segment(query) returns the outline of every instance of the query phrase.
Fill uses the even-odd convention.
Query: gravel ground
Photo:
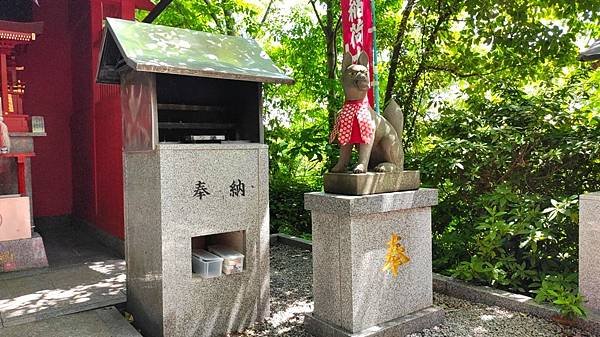
[[[312,256],[310,251],[304,250],[281,244],[277,244],[271,247],[271,317],[264,323],[258,324],[238,336],[267,336],[312,337],[303,330],[304,315],[313,311],[312,294]],[[482,336],[509,337],[595,337],[579,330],[562,326],[553,322],[497,307],[473,303],[440,294],[434,294],[434,303],[446,311],[446,320],[444,325],[410,335],[410,337],[478,337]]]

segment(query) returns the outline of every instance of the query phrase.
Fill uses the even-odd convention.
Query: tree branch
[[[322,21],[315,4],[315,1],[313,0],[309,0],[309,1],[311,4],[318,22],[324,33],[327,36],[328,33],[326,28]]]
[[[341,17],[342,19],[341,14],[338,18],[337,22],[336,22],[334,30],[334,34],[338,34],[337,33],[341,27]]]
[[[224,33],[221,23],[221,22],[215,13],[212,9],[213,5],[214,6],[211,1],[212,0],[204,0],[205,4],[207,5],[209,10],[209,14],[215,23],[219,32]]]
[[[235,24],[231,10],[227,9],[224,6],[223,11],[225,24],[227,35],[234,36],[236,35]]]
[[[430,54],[432,52],[434,44],[439,34],[439,32],[443,24],[448,21],[454,10],[450,7],[440,13],[436,22],[427,39],[419,65],[410,83],[409,88],[404,107],[404,115],[408,117],[413,112],[411,123],[405,128],[411,132],[409,133],[414,133],[414,129],[417,117],[417,111],[413,111],[413,101],[417,86],[420,81],[423,74],[427,69],[426,64]],[[441,11],[441,1],[438,2]]]
[[[260,26],[262,26],[265,22],[273,4],[274,0],[270,0],[268,5],[262,18],[260,22]]]
[[[390,60],[390,69],[384,99],[384,103],[389,101],[391,98],[394,86],[397,78],[396,75],[400,53],[402,48],[404,37],[406,33],[407,25],[409,17],[413,9],[416,0],[408,0],[402,14],[402,18],[400,22],[393,49],[392,56]]]
[[[458,68],[450,66],[440,65],[434,65],[430,64],[425,66],[427,70],[437,71],[441,71],[449,73],[457,77],[462,78],[466,78],[478,76],[485,76],[500,72],[507,68],[502,68],[491,71],[486,73],[476,72],[467,73],[461,72]]]

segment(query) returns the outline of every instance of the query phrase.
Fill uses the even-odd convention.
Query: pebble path
[[[281,244],[276,244],[271,247],[271,316],[266,322],[258,324],[241,334],[230,335],[234,337],[267,336],[298,337],[312,337],[303,328],[304,315],[313,311],[312,292],[312,256],[310,251]],[[408,337],[481,337],[485,336],[496,337],[596,337],[582,331],[522,313],[514,312],[498,307],[469,302],[441,294],[434,294],[434,303],[445,310],[446,316],[445,324],[410,335]]]

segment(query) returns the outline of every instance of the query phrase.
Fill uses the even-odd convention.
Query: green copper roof
[[[124,64],[137,71],[144,72],[164,73],[270,83],[293,83],[293,79],[283,74],[256,42],[242,37],[221,35],[112,18],[107,18],[102,51],[97,80],[102,83],[119,83],[118,72]]]
[[[584,61],[591,61],[600,60],[600,39],[596,41],[590,46],[590,48],[580,53],[579,58],[579,60]]]

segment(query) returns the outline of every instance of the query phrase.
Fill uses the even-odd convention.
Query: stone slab
[[[367,195],[411,190],[415,190],[420,187],[420,171],[404,171],[396,173],[388,173],[370,172],[362,174],[342,173],[326,173],[324,176],[324,191],[328,193],[350,195]]]
[[[438,201],[438,189],[421,188],[417,190],[361,196],[351,196],[332,194],[320,192],[305,193],[305,210],[328,213],[352,215],[362,215],[395,211],[409,209],[436,206]]]
[[[597,249],[600,245],[600,192],[596,192],[580,196],[579,219],[579,287],[580,291],[585,297],[587,301],[586,306],[590,310],[600,313],[600,256]]]
[[[580,196],[579,214],[580,214],[579,222],[580,222],[579,228],[581,232],[585,232],[591,230],[600,231],[600,191],[595,193],[586,194]]]
[[[32,323],[10,327],[0,328],[0,335],[4,337],[20,337],[24,336],[33,337],[72,337],[76,336],[97,337],[141,337],[134,327],[130,325],[118,311],[115,307],[108,307],[49,319]]]
[[[94,309],[124,303],[127,299],[123,292],[125,281],[125,266],[122,260],[89,263],[82,266],[53,270],[46,273],[25,277],[0,281],[0,315],[4,326],[12,326]]]
[[[580,230],[579,243],[579,287],[580,291],[584,296],[587,302],[586,306],[590,309],[600,313],[600,256],[598,253],[598,247],[600,247],[600,230],[588,230],[586,231]]]
[[[310,314],[305,316],[305,329],[311,334],[316,337],[403,337],[408,335],[443,323],[444,319],[444,313],[442,309],[433,306],[419,311],[369,328],[359,332],[349,332],[338,326],[333,325]]]
[[[593,200],[600,201],[600,192],[591,192],[593,193],[589,193],[581,195],[580,194],[580,199]]]
[[[536,303],[531,297],[485,286],[481,286],[473,285],[463,281],[439,274],[433,274],[433,287],[435,292],[477,303],[481,303],[493,306],[499,306],[514,311],[522,312],[546,319],[551,319],[561,314],[560,311],[555,307],[549,305]]]
[[[33,233],[32,237],[27,239],[14,240],[10,241],[0,241],[0,272],[11,272],[35,268],[40,268],[47,267],[48,263],[43,241],[41,237],[38,233]]]

